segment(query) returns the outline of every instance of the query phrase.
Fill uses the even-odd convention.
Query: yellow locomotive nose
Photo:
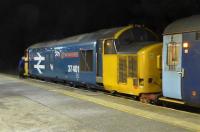
[[[140,50],[135,54],[120,54],[108,55],[104,55],[104,73],[103,80],[105,88],[110,91],[115,91],[136,96],[140,96],[143,94],[161,93],[161,59],[162,43],[157,43],[159,44],[154,44],[145,47]]]
[[[153,32],[148,29],[144,27],[130,26],[124,28],[118,32],[117,32],[113,40],[109,45],[106,43],[103,44],[103,84],[106,90],[110,91],[114,91],[127,94],[136,96],[145,99],[149,95],[150,99],[154,99],[156,97],[152,94],[161,93],[161,67],[162,43],[157,43],[157,36]]]
[[[162,73],[161,69],[162,57],[161,58],[162,50],[162,43],[156,43],[158,44],[153,44],[149,46],[147,46],[141,49],[138,53],[138,69],[139,87],[142,88],[139,92],[138,90],[138,94],[154,93],[158,93],[161,92]]]

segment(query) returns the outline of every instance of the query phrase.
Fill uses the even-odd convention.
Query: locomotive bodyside
[[[38,43],[33,45],[28,48],[29,56],[29,75],[35,77],[44,79],[49,78],[52,80],[60,80],[68,82],[73,84],[77,83],[87,85],[95,86],[102,83],[102,52],[101,54],[102,48],[102,43],[101,39],[113,37],[112,36],[117,32],[127,27],[118,27],[120,28],[107,29],[101,30],[93,33],[89,33],[75,36],[56,41]],[[97,87],[100,88],[102,87]]]
[[[57,46],[48,47],[42,48],[29,48],[29,75],[34,76],[42,78],[48,78],[61,80],[65,80],[71,82],[79,82],[91,84],[96,84],[96,42],[90,42],[86,43],[78,44],[69,45],[71,44],[65,45],[65,44]]]

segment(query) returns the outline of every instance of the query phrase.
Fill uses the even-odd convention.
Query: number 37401
[[[80,73],[79,72],[79,66],[77,65],[68,65],[68,72]]]

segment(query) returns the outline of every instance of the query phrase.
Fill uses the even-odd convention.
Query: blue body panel
[[[167,59],[168,59],[167,55],[168,49],[168,45],[172,40],[173,37],[173,41],[177,43],[180,46],[180,52],[181,51],[182,46],[182,34],[176,34],[174,35],[168,35],[164,36],[163,43],[163,69],[162,67],[163,75],[163,81],[162,86],[163,96],[176,99],[182,99],[181,88],[181,76],[178,72],[182,71],[181,70],[182,64],[182,58],[181,60],[182,54],[181,52],[179,53],[179,62],[177,66],[176,66],[174,70],[170,70],[169,66],[167,64]]]
[[[96,84],[96,42],[92,41],[92,42],[79,43],[75,44],[66,44],[68,45],[63,44],[58,46],[53,47],[41,48],[37,48],[29,49],[29,73],[32,75],[40,77],[56,78],[62,80],[72,81],[91,84]],[[80,65],[80,53],[79,55],[80,50],[92,50],[93,56],[93,67],[92,71],[82,72],[79,67]],[[41,60],[40,64],[39,61],[36,57],[40,56],[39,55],[45,58],[45,60]],[[46,68],[42,68],[38,69],[37,66],[38,62],[39,64],[40,65],[42,65]]]
[[[182,89],[183,100],[187,103],[191,105],[198,106],[200,106],[200,40],[196,40],[196,34],[195,32],[192,32],[188,33],[184,33],[183,36],[183,42],[188,42],[189,44],[189,46],[188,53],[184,53],[184,48],[183,51],[183,67],[185,72],[184,77],[185,78],[182,78]]]

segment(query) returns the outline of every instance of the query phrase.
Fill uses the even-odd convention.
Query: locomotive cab
[[[116,33],[114,39],[105,39],[103,45],[103,83],[106,89],[110,91],[116,91],[116,92],[128,94],[145,98],[147,97],[143,95],[154,93],[161,93],[161,58],[162,44],[157,43],[157,37],[151,31],[146,28],[142,27],[133,27],[129,26],[127,29],[123,29],[123,31]]]

